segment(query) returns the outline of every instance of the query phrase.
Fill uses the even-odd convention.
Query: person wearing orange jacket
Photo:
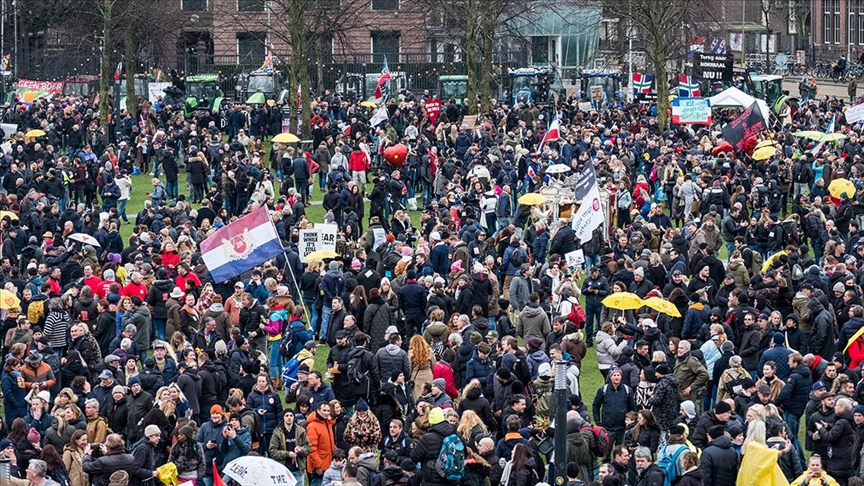
[[[332,453],[336,448],[334,437],[333,426],[334,421],[331,417],[331,408],[329,403],[323,402],[318,405],[318,409],[310,414],[306,421],[306,432],[310,445],[310,451],[306,461],[307,470],[310,480],[310,486],[320,486],[324,472],[329,468],[332,461]]]

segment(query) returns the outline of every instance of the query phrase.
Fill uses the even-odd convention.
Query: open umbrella
[[[776,145],[774,140],[763,140],[757,144],[755,148],[758,149],[764,147],[772,146]]]
[[[36,138],[45,136],[46,134],[47,133],[42,130],[36,129],[29,131],[25,133],[25,137],[30,138]]]
[[[855,195],[856,189],[853,183],[847,179],[843,178],[831,180],[828,190],[831,195],[832,196],[838,199],[843,199],[844,197],[850,199]]]
[[[636,294],[628,292],[619,292],[608,295],[601,303],[608,308],[620,310],[635,310],[645,306],[644,301]]]
[[[769,158],[775,155],[777,151],[776,147],[770,146],[765,146],[756,149],[753,153],[751,157],[755,160],[764,160]]]
[[[810,130],[801,131],[793,132],[792,135],[803,138],[814,140],[821,140],[823,133],[818,131]]]
[[[331,250],[319,250],[309,253],[303,260],[307,262],[316,261],[321,261],[327,259],[338,258],[339,254]]]
[[[20,299],[13,293],[8,290],[4,289],[0,289],[0,309],[14,309],[20,305]]]
[[[762,272],[766,272],[773,264],[776,260],[782,256],[787,255],[786,250],[782,250],[768,257],[763,264]]]
[[[260,486],[269,485],[292,486],[296,485],[296,480],[291,472],[282,464],[271,459],[260,456],[242,456],[228,463],[223,469],[223,473],[234,480],[241,486]]]
[[[246,104],[262,104],[266,103],[266,98],[264,94],[260,92],[257,92],[248,97],[247,101],[246,99]]]
[[[0,211],[0,219],[1,219],[8,216],[11,220],[19,220],[19,216],[15,213],[11,211]]]
[[[518,199],[518,203],[524,205],[533,205],[542,204],[547,201],[547,197],[541,194],[537,193],[529,193],[522,196]]]
[[[297,136],[291,133],[280,133],[273,137],[272,142],[275,143],[286,143],[286,144],[299,142],[301,140]]]
[[[75,233],[68,236],[68,239],[86,244],[91,246],[102,247],[99,243],[93,236],[83,233]]]
[[[374,102],[368,101],[364,101],[359,103],[360,106],[372,109],[376,108],[377,106]]]
[[[546,168],[546,173],[549,174],[565,173],[570,171],[572,168],[564,164],[554,164]]]
[[[650,297],[642,301],[644,305],[652,309],[665,314],[671,317],[681,317],[680,312],[675,305],[668,301],[658,297]]]

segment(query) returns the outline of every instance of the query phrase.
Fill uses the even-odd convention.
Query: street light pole
[[[550,480],[550,484],[559,485],[566,484],[568,480],[567,475],[567,421],[566,417],[568,408],[568,392],[566,370],[566,362],[562,360],[555,362],[555,371],[552,410],[555,412],[549,415],[554,417],[554,480]]]

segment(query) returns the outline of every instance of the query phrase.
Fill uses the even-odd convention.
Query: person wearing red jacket
[[[176,250],[174,245],[172,241],[168,241],[163,244],[163,250],[160,254],[162,258],[162,265],[167,268],[171,271],[180,263],[180,259],[179,255]]]
[[[369,155],[362,151],[359,142],[354,148],[349,157],[349,169],[352,175],[351,179],[361,186],[366,184],[366,171],[370,166]]]
[[[452,349],[446,348],[442,355],[442,359],[436,362],[432,370],[434,380],[443,379],[445,383],[444,392],[452,399],[458,398],[459,393],[455,383],[454,372],[449,363],[455,359],[455,353]]]
[[[131,297],[136,295],[143,300],[145,300],[147,296],[148,290],[147,286],[143,282],[141,273],[136,271],[131,274],[131,280],[122,290],[122,296]]]
[[[181,289],[185,293],[187,289],[187,283],[191,281],[195,287],[200,289],[201,285],[200,280],[196,274],[190,271],[189,263],[184,262],[177,265],[177,272],[178,274],[176,278],[175,285]]]

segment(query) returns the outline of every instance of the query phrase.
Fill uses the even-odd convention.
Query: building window
[[[263,12],[265,9],[265,0],[238,0],[238,12]]]
[[[258,64],[263,62],[265,55],[265,42],[266,34],[262,32],[240,32],[236,33],[239,63],[246,64]]]
[[[840,41],[840,4],[839,0],[833,0],[834,10],[834,26],[835,32],[834,43],[839,45]]]
[[[207,0],[181,0],[181,11],[207,11]]]
[[[390,11],[399,9],[399,0],[372,0],[371,5],[372,10],[379,10]]]
[[[855,16],[855,1],[848,1],[848,22],[847,20],[848,37],[847,41],[850,45],[856,43],[856,38],[857,28]]]
[[[388,63],[399,62],[399,56],[401,33],[398,31],[377,31],[371,32],[372,56],[372,63],[382,63],[386,55]]]

